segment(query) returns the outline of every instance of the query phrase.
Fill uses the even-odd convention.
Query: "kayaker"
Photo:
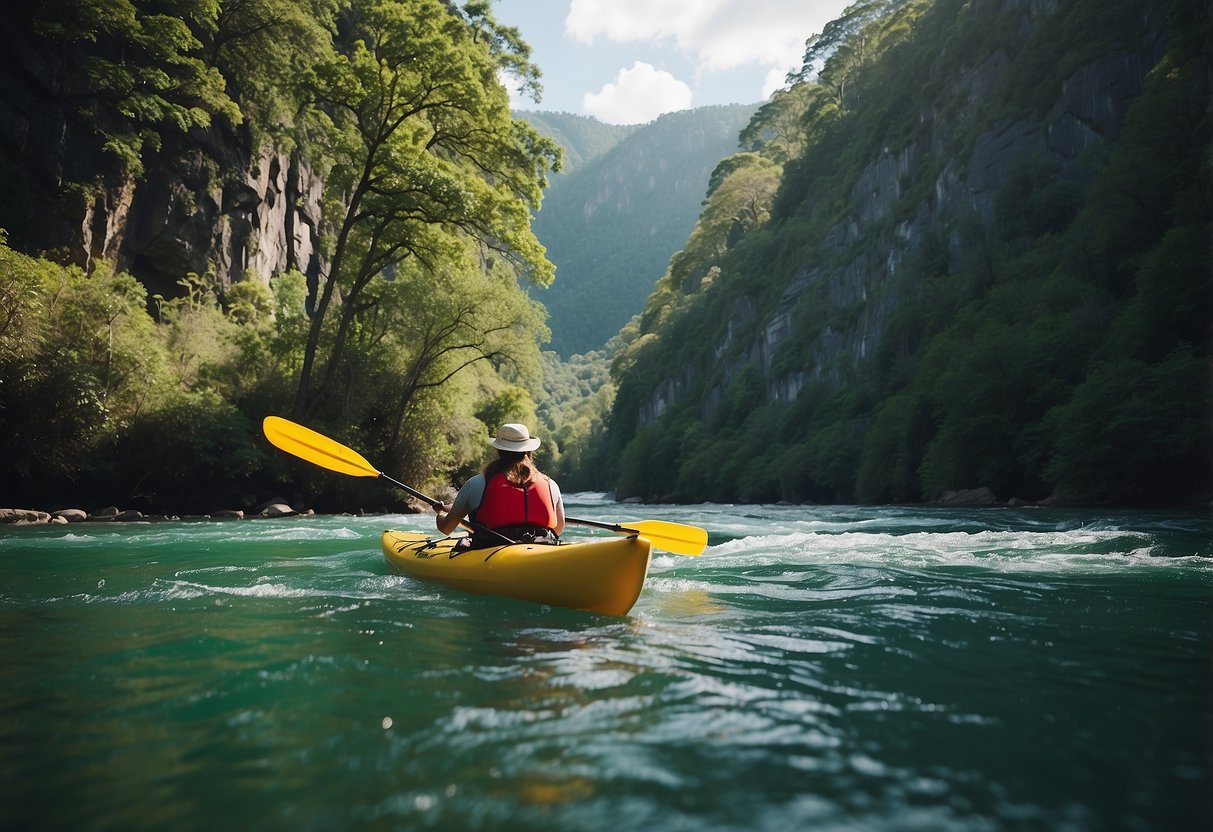
[[[486,465],[483,473],[471,477],[460,490],[453,504],[437,508],[436,526],[442,532],[449,536],[465,517],[515,542],[556,543],[565,526],[564,508],[560,490],[556,482],[539,471],[531,455],[540,444],[540,438],[532,437],[524,424],[508,423],[502,425],[490,443],[498,455]],[[499,545],[504,541],[497,535],[474,532],[471,541],[472,548]]]

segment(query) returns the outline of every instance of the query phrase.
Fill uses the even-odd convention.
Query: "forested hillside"
[[[612,466],[601,484],[618,486],[618,496],[697,501],[916,501],[963,489],[987,489],[1000,499],[1168,503],[1207,499],[1212,490],[1210,291],[1210,15],[1204,2],[1124,0],[887,0],[857,3],[808,44],[800,81],[762,107],[742,135],[747,151],[718,168],[713,192],[688,242],[673,259],[613,363],[617,393],[599,460]]]
[[[547,285],[554,271],[529,226],[560,149],[512,114],[500,72],[535,90],[539,77],[516,30],[496,25],[488,3],[447,4],[439,0],[215,0],[184,0],[171,6],[134,0],[52,0],[7,7],[0,35],[0,455],[0,505],[107,505],[165,513],[254,508],[273,497],[320,509],[402,505],[383,485],[324,473],[273,451],[259,434],[264,415],[286,414],[346,442],[414,486],[444,488],[482,463],[490,424],[533,420],[545,315],[522,287]]]
[[[756,107],[736,105],[704,108],[667,114],[627,135],[608,151],[573,172],[554,178],[533,227],[557,273],[551,287],[532,293],[548,307],[553,349],[564,356],[600,349],[644,306],[645,299],[663,272],[670,256],[683,245],[697,218],[710,173],[719,161],[738,149],[737,137]],[[560,121],[544,115],[524,114],[535,127],[563,145],[572,132],[567,119]],[[572,145],[581,156],[581,142]]]
[[[556,142],[563,149],[563,161],[560,173],[554,179],[571,175],[604,155],[629,136],[640,129],[641,125],[617,125],[607,124],[591,117],[562,112],[520,111],[514,115],[530,124],[538,132]]]

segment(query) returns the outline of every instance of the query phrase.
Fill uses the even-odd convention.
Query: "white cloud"
[[[846,4],[846,0],[658,0],[571,0],[565,23],[566,34],[583,43],[591,44],[598,35],[620,43],[673,41],[681,51],[692,57],[701,73],[719,72],[745,65],[758,65],[785,73],[798,69],[802,62],[805,39],[822,29]]]
[[[762,86],[762,100],[768,100],[775,91],[786,88],[788,86],[786,81],[787,71],[775,68],[769,70],[764,79]]]
[[[583,99],[584,111],[604,122],[615,124],[630,124],[645,123],[664,113],[691,108],[692,104],[692,92],[689,86],[666,71],[656,69],[648,63],[637,61],[628,69],[621,69],[613,83],[606,83],[598,93],[586,93]]]
[[[565,31],[577,40],[589,44],[600,34],[618,42],[656,40],[677,35],[693,17],[699,16],[693,8],[717,3],[703,0],[572,0],[565,22]]]
[[[511,108],[516,109],[525,106],[528,100],[523,94],[521,90],[521,83],[517,77],[499,68],[496,73],[497,80],[505,89],[509,97]]]

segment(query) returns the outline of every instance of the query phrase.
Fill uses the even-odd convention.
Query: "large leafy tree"
[[[327,129],[330,164],[326,181],[326,206],[328,270],[311,292],[312,317],[292,413],[301,418],[323,414],[343,376],[345,352],[361,318],[381,301],[382,293],[368,290],[411,258],[433,273],[462,259],[466,240],[475,240],[485,256],[540,285],[547,285],[555,272],[530,229],[531,209],[538,207],[547,172],[559,165],[559,148],[510,115],[508,96],[498,77],[499,71],[522,75],[533,88],[537,72],[529,65],[514,32],[497,26],[486,4],[470,4],[462,12],[436,0],[355,0],[338,30],[347,41],[317,65],[309,80],[317,113]]]

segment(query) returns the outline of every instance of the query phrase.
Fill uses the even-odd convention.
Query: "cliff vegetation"
[[[962,489],[1032,501],[1163,503],[1207,498],[1213,486],[1210,332],[1211,289],[1210,18],[1207,5],[1189,0],[897,0],[856,3],[807,45],[803,72],[759,110],[741,136],[746,151],[718,167],[703,215],[636,320],[625,329],[611,371],[617,390],[600,459],[611,463],[601,484],[624,496],[659,500],[874,502],[935,500]]]

